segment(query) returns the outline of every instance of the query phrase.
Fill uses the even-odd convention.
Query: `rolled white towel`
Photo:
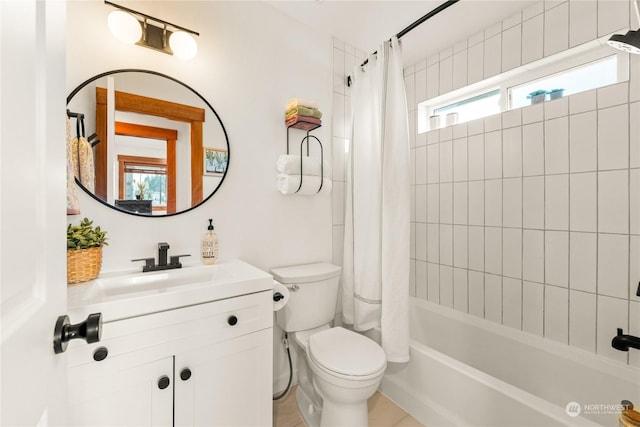
[[[284,174],[299,175],[303,173],[306,175],[321,176],[321,164],[319,158],[306,156],[302,156],[302,171],[300,162],[301,156],[297,155],[279,155],[277,162],[277,171]]]
[[[322,180],[322,186],[321,190],[322,192],[331,190],[332,182],[330,179],[307,175],[291,175],[281,173],[277,175],[277,189],[284,195],[296,194],[303,195],[315,195],[320,187],[321,180]],[[300,180],[302,177],[302,185],[299,192],[295,193],[300,185]]]

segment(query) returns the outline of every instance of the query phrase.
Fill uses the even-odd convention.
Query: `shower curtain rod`
[[[412,23],[408,26],[395,35],[399,39],[432,17],[456,3],[461,0],[448,0],[443,3]],[[351,77],[349,74],[347,77],[347,86],[351,86]],[[368,58],[360,65],[363,66],[368,63]],[[377,52],[376,50],[373,54],[375,55]]]

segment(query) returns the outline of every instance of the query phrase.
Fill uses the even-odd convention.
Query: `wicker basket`
[[[67,284],[75,284],[95,279],[100,273],[102,262],[102,247],[96,247],[85,249],[67,250]]]

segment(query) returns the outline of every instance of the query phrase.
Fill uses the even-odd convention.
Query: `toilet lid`
[[[377,343],[367,337],[340,327],[335,327],[312,335],[309,339],[309,345],[310,355],[316,363],[329,370],[340,374],[352,376],[365,376],[379,371],[384,368],[386,361],[385,353]]]

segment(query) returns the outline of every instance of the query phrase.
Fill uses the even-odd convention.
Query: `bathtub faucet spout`
[[[640,338],[635,336],[629,335],[623,335],[623,328],[617,328],[617,335],[613,338],[611,343],[612,347],[618,350],[623,351],[628,351],[630,347],[640,349]]]

